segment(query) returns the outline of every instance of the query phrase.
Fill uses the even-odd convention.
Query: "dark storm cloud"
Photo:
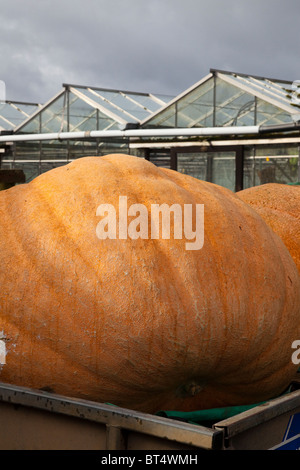
[[[5,80],[8,99],[45,102],[61,89],[62,82],[176,95],[206,75],[211,67],[293,80],[300,77],[298,34],[298,20],[300,9],[298,0],[250,0],[209,0],[100,0],[10,0],[10,2],[1,2],[0,18],[1,22],[0,35],[1,72],[0,79]]]

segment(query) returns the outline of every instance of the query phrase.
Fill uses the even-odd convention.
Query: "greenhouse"
[[[300,103],[294,81],[285,81],[211,69],[208,75],[176,97],[146,93],[141,93],[65,84],[60,92],[45,104],[32,109],[10,128],[10,140],[5,141],[2,135],[1,169],[23,169],[27,181],[50,169],[67,163],[79,157],[90,155],[99,156],[110,153],[128,153],[145,158],[155,163],[226,187],[234,191],[267,182],[297,183],[300,178],[299,154],[300,136],[299,130],[300,112]]]
[[[115,90],[111,90],[63,84],[63,89],[48,102],[25,119],[14,130],[14,134],[39,134],[83,131],[87,133],[93,130],[109,130],[125,128],[128,124],[137,125],[144,119],[149,116],[167,102],[168,97]],[[86,138],[82,140],[69,140],[25,141],[15,144],[13,142],[2,158],[2,168],[20,168],[24,170],[28,181],[45,171],[57,166],[65,164],[74,159],[86,155],[102,155],[108,153],[120,152],[129,153],[128,141],[123,139],[98,139]]]
[[[15,130],[19,126],[35,112],[42,106],[35,103],[31,103],[11,101],[2,101],[0,104],[0,132],[11,131]]]

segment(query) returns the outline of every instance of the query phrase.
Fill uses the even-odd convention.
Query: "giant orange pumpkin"
[[[189,410],[257,402],[277,395],[286,389],[298,366],[291,362],[291,343],[300,336],[299,275],[291,256],[281,240],[249,206],[227,189],[158,167],[140,158],[122,155],[110,155],[103,157],[87,157],[43,174],[28,184],[20,185],[0,193],[0,321],[1,341],[5,342],[6,356],[1,365],[0,381],[36,388],[46,388],[60,394],[104,402],[149,412],[165,409]],[[102,218],[96,213],[99,204],[110,204],[118,210],[120,196],[127,197],[128,207],[135,203],[143,204],[151,214],[151,204],[193,204],[204,204],[204,245],[200,250],[186,250],[186,239],[162,238],[99,238],[95,232]]]
[[[257,212],[266,222],[280,237],[286,245],[300,272],[300,187],[283,184],[270,183],[246,189],[237,193],[242,200],[252,206]]]

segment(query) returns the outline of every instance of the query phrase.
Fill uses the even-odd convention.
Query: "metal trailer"
[[[215,423],[208,427],[122,408],[112,405],[73,398],[4,383],[0,383],[0,450],[84,450],[123,451],[131,450],[154,451],[190,451],[194,452],[205,450],[266,450],[280,448],[296,449],[300,447],[300,380],[292,383],[291,392],[229,418]]]

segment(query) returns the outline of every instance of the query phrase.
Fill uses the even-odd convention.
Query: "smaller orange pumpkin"
[[[283,184],[269,183],[247,189],[237,193],[238,197],[250,205],[280,237],[288,249],[300,273],[300,187]]]

